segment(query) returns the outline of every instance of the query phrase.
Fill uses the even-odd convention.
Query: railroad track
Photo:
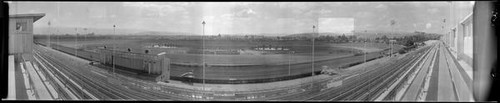
[[[91,76],[87,77],[82,75],[90,75],[85,71],[83,71],[78,68],[77,69],[69,70],[67,69],[73,69],[67,64],[63,64],[60,62],[52,62],[52,64],[57,64],[55,65],[56,67],[54,68],[64,68],[59,70],[59,72],[63,72],[59,74],[64,74],[69,75],[69,77],[75,78],[74,81],[78,82],[81,86],[77,86],[78,89],[82,89],[83,90],[79,92],[83,92],[85,94],[83,99],[125,99],[131,96],[127,96],[121,93],[120,93],[113,89],[108,87],[103,87],[105,86],[102,80],[91,78],[96,76]],[[42,57],[49,60],[46,62],[52,61],[56,61],[58,60],[54,58],[49,56]],[[94,94],[89,93],[89,91],[97,95],[98,96],[92,95]],[[112,92],[110,93],[105,93],[107,92]],[[87,73],[88,74],[83,74],[83,73]]]
[[[69,85],[64,85],[67,84],[66,81],[60,81],[62,80],[58,78],[62,78],[58,75],[53,75],[56,74],[56,73],[50,69],[48,69],[46,65],[37,62],[39,62],[43,61],[39,59],[38,60],[37,53],[34,58],[36,62],[39,66],[42,66],[41,72],[43,72],[45,74],[49,74],[49,77],[48,77],[52,84],[56,84],[52,86],[57,90],[58,94],[60,94],[60,98],[58,99],[78,99],[77,95],[75,95],[73,91],[69,90],[72,88],[68,88]]]
[[[381,85],[388,82],[393,82],[389,80],[391,79],[384,78],[389,76],[390,77],[394,78],[399,73],[393,73],[396,72],[400,72],[406,69],[394,69],[395,66],[395,68],[399,68],[407,66],[408,64],[418,59],[414,58],[411,58],[407,57],[402,60],[401,60],[397,63],[390,64],[383,66],[378,69],[374,69],[372,70],[377,70],[369,74],[357,75],[356,77],[350,78],[346,80],[344,80],[343,86],[338,88],[333,88],[326,91],[321,94],[307,98],[309,100],[346,100],[346,99],[350,100],[357,99],[366,100],[371,99],[379,93],[381,89],[379,89],[383,87],[386,85]],[[370,90],[367,88],[372,88],[373,85],[369,85],[367,84],[374,83],[372,82],[380,84],[376,85],[376,90]],[[369,81],[367,82],[354,82],[357,81],[361,81],[359,80]],[[426,51],[430,50],[427,48],[425,48]],[[422,49],[418,51],[421,51],[425,49]],[[384,83],[379,83],[383,81]],[[364,90],[369,90],[367,91],[362,91]],[[376,80],[378,82],[375,82],[374,81]],[[372,75],[375,74],[375,76]],[[389,72],[391,73],[386,73]],[[391,74],[393,75],[388,75]]]
[[[87,99],[103,99],[107,100],[114,99],[125,99],[154,100],[163,99],[167,97],[169,98],[173,96],[167,95],[157,91],[147,91],[147,92],[143,89],[131,87],[127,86],[126,88],[119,88],[109,87],[108,81],[104,78],[98,78],[98,76],[80,68],[69,68],[75,66],[75,64],[73,65],[64,64],[59,61],[55,58],[47,55],[47,53],[43,53],[46,55],[40,55],[41,52],[35,51],[37,57],[42,58],[46,62],[53,61],[49,63],[54,64],[52,69],[57,68],[64,68],[56,71],[57,75],[63,75],[67,74],[66,78],[67,77],[71,77],[76,78],[76,82],[82,84],[82,86],[71,86],[70,89],[73,89],[75,93],[80,94],[78,98]],[[86,93],[82,90],[88,90],[87,95],[82,95]],[[81,91],[77,91],[73,88],[79,88]],[[92,94],[88,93],[91,92],[97,96],[93,96]],[[78,65],[75,67],[80,67],[83,65]],[[67,81],[70,81],[69,79],[64,79]],[[57,60],[59,62],[53,62]],[[110,85],[112,86],[118,86],[116,85]],[[178,96],[177,99],[181,99]],[[63,84],[68,84],[67,82]]]
[[[382,91],[380,90],[385,90],[385,88],[396,80],[395,78],[399,77],[400,74],[405,71],[409,69],[413,70],[412,69],[414,68],[409,68],[407,67],[411,64],[409,63],[416,63],[414,62],[418,59],[414,59],[410,61],[412,62],[403,63],[406,64],[402,67],[405,69],[398,69],[397,71],[388,77],[384,77],[387,79],[378,79],[383,81],[382,82],[377,84],[376,85],[373,89],[372,87],[368,88],[364,87],[367,89],[368,89],[367,94],[373,94],[368,96],[364,95],[360,96],[356,95],[353,96],[356,97],[358,96],[359,97],[354,100],[373,100],[380,95]],[[424,57],[428,55],[430,55],[431,50],[428,48],[427,47],[427,52],[423,55],[419,56],[422,57]],[[393,73],[386,73],[388,74],[392,74]],[[393,68],[392,70],[394,70]]]
[[[47,55],[41,56],[38,51],[37,54],[40,58],[44,58],[49,59],[45,62],[53,61],[51,63],[55,64],[62,71],[58,71],[58,75],[62,75],[67,74],[71,76],[69,77],[77,78],[76,82],[83,84],[81,87],[77,86],[71,86],[74,88],[85,88],[85,89],[78,91],[74,89],[75,93],[79,93],[83,99],[134,99],[145,100],[167,98],[173,98],[181,100],[186,99],[186,97],[175,95],[169,95],[161,91],[148,89],[143,89],[136,87],[127,85],[126,89],[119,87],[115,88],[109,86],[119,86],[117,85],[109,85],[106,78],[101,78],[97,75],[90,72],[90,71],[79,68],[69,68],[72,67],[77,66],[79,67],[84,65],[68,64],[63,64],[63,62],[54,57],[52,57]],[[163,86],[159,86],[163,89],[168,88],[167,91],[174,91],[178,93],[191,94],[186,92],[193,91],[190,93],[213,93],[211,92],[203,92],[199,90],[188,90],[181,88],[169,87]],[[300,92],[296,94],[304,94],[313,93],[320,90],[316,90],[313,88],[318,88],[317,84],[325,81],[315,81],[316,84],[311,88],[310,92]],[[365,93],[357,93],[361,96],[348,96],[348,98],[366,98],[372,95]],[[133,81],[147,87],[155,87],[148,83],[139,82],[131,80],[124,80],[127,82]],[[348,79],[349,83],[349,81],[353,84],[351,80],[357,77]],[[407,57],[403,62],[409,62]],[[91,93],[86,93],[82,90],[87,90]],[[404,64],[408,64],[406,63],[399,63],[399,65]],[[284,90],[286,89],[280,89],[274,91]],[[358,78],[360,77],[358,74],[357,79],[362,80]],[[371,91],[375,93],[378,91]],[[341,95],[340,94],[336,92],[337,95]],[[60,62],[54,62],[58,60]],[[379,77],[378,80],[383,77]],[[359,86],[358,88],[364,88]],[[57,67],[52,67],[54,69]],[[69,79],[65,81],[70,81]],[[349,84],[348,82],[344,84]],[[331,98],[327,96],[326,98]],[[369,77],[364,76],[365,78]],[[366,85],[363,87],[367,87]],[[297,86],[300,88],[301,86]],[[95,96],[92,95],[95,94]]]
[[[390,83],[394,81],[398,76],[398,75],[407,70],[413,68],[408,68],[408,66],[409,66],[417,60],[415,57],[408,62],[397,63],[400,64],[405,64],[403,65],[399,65],[395,68],[405,68],[403,69],[390,69],[389,73],[386,73],[381,76],[380,76],[373,80],[370,81],[373,82],[377,83],[373,88],[373,85],[369,86],[362,86],[364,87],[360,90],[368,90],[366,91],[357,91],[353,94],[355,95],[350,95],[346,98],[341,100],[372,100],[376,98],[377,96],[381,94],[380,92],[390,85]],[[426,51],[425,55],[421,55],[420,57],[424,57],[430,54],[430,49],[428,48],[426,48],[427,52]]]
[[[70,78],[66,75],[60,72],[62,71],[55,69],[52,70],[55,70],[51,73],[55,73],[55,76],[60,78],[58,79],[63,81],[61,81],[67,88],[68,86],[69,91],[70,91],[75,94],[76,98],[71,98],[74,99],[79,99],[86,98],[83,93],[82,89],[74,89],[76,88],[80,88],[80,86],[76,84],[74,84],[75,82],[73,80],[69,79]],[[43,61],[48,62],[48,61],[39,55],[38,52],[35,52],[35,55],[39,57],[38,58]],[[55,68],[54,65],[48,65],[51,66],[53,68]],[[52,69],[47,69],[50,70]]]
[[[384,101],[390,100],[394,100],[395,97],[400,88],[403,86],[404,82],[400,82],[402,83],[397,83],[393,90],[389,91],[389,93],[381,100],[386,100]],[[409,79],[409,75],[404,75],[402,74],[397,77],[403,78],[402,81],[407,81],[405,80]],[[416,69],[410,68],[409,72],[407,73],[412,73],[416,71]],[[429,48],[429,49],[437,47],[439,45],[434,45],[432,46],[427,47]],[[420,64],[426,61],[422,60],[417,64]],[[391,84],[397,81],[395,79]],[[431,54],[426,54],[429,55]]]
[[[95,91],[94,89],[102,89],[94,85],[96,84],[84,80],[87,80],[76,75],[78,74],[73,72],[75,71],[71,71],[67,69],[69,67],[65,66],[61,66],[61,65],[65,65],[58,62],[49,62],[54,60],[55,59],[47,56],[43,56],[39,54],[41,52],[36,52],[41,59],[52,64],[55,64],[53,68],[51,69],[59,68],[65,68],[63,69],[56,70],[56,73],[59,75],[67,75],[65,79],[71,82],[70,84],[76,85],[71,87],[73,88],[71,89],[78,89],[81,91],[77,91],[77,94],[82,94],[81,99],[106,99],[111,98],[101,94],[99,95],[98,93],[98,98],[92,94],[88,93],[88,91],[86,90]],[[75,79],[70,79],[68,78],[70,77],[74,78]],[[93,89],[86,89],[88,88],[93,88]],[[84,90],[87,91],[87,92],[84,92]],[[66,84],[68,84],[67,82]],[[96,92],[92,92],[94,93]],[[79,84],[76,84],[77,83]]]

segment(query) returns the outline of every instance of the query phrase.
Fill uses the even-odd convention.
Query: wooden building
[[[37,14],[19,14],[9,15],[9,42],[9,46],[8,51],[9,55],[14,55],[18,57],[21,56],[26,60],[31,60],[33,59],[32,55],[33,41],[33,23],[46,15],[43,13],[39,13]]]

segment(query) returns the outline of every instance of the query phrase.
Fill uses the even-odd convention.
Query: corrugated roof
[[[31,14],[17,14],[9,15],[9,18],[16,18],[29,17],[33,17],[33,22],[34,22],[45,16],[45,13],[33,13]]]

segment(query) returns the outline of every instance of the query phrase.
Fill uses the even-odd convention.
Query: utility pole
[[[394,35],[394,26],[396,23],[396,21],[395,20],[391,20],[390,22],[392,29],[392,34]],[[388,42],[391,44],[390,57],[392,57],[393,47],[391,42]],[[393,36],[393,37],[394,37],[395,36]]]
[[[51,25],[50,21],[48,21],[49,31],[48,36],[49,38],[48,39],[49,43],[48,41],[48,46],[50,49],[51,45],[51,27],[50,29]]]
[[[289,51],[289,53],[288,57],[289,55],[288,60],[288,64],[289,62],[288,69],[288,74],[290,77],[291,73],[290,66],[290,61],[291,57],[290,59],[291,53],[291,51]],[[282,47],[282,49],[283,49],[283,48]]]
[[[75,41],[75,53],[76,57],[78,57],[77,54],[78,54],[77,50],[78,52],[78,31],[76,27],[75,29],[76,33],[75,38],[76,36]]]
[[[312,37],[313,35],[312,42],[312,76],[314,76],[314,56],[315,58],[314,53],[314,51],[315,47],[314,49],[315,45],[315,26],[313,25],[312,29],[313,27],[313,31],[312,35],[313,33]]]
[[[60,40],[59,39],[60,35],[56,35],[56,44],[59,44]],[[60,34],[60,31],[57,29],[56,29],[58,34]]]
[[[206,25],[205,21],[202,22],[203,28],[202,43],[203,43],[202,46],[203,46],[202,49],[202,59],[203,63],[202,65],[203,69],[202,67],[203,71],[202,69],[203,73],[203,81],[202,79],[203,83],[203,90],[205,90],[205,55],[204,51],[205,47],[205,23]]]
[[[84,41],[86,41],[86,36],[88,35],[87,28],[84,28],[84,33],[85,31],[84,37]]]
[[[365,49],[364,52],[364,61],[366,64],[366,54],[367,54]],[[366,38],[364,41],[364,47],[366,50]]]
[[[115,75],[115,56],[113,56],[114,55],[115,55],[116,48],[116,44],[113,44],[113,46],[114,46],[112,50],[113,50],[113,53],[112,57],[113,61],[112,59],[113,63],[113,75]],[[116,25],[113,25],[113,36],[117,35],[115,33],[115,29]]]

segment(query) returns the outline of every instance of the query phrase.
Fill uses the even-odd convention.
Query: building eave
[[[35,22],[41,18],[45,16],[45,13],[33,13],[29,14],[17,14],[9,15],[9,18],[22,18],[29,17],[33,18],[33,22]]]

